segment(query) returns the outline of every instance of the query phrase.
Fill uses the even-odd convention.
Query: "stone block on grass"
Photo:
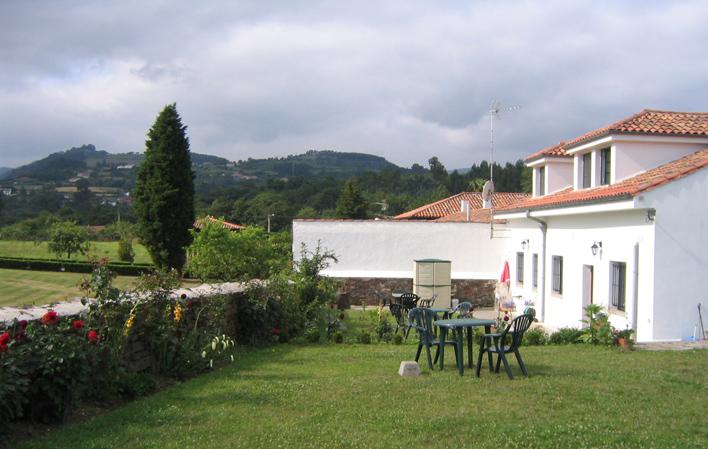
[[[416,377],[420,375],[421,371],[418,363],[414,361],[402,361],[399,368],[398,372],[400,376],[405,377]]]

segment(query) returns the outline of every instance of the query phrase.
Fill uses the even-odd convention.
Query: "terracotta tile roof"
[[[197,219],[194,223],[194,228],[199,229],[203,227],[205,220],[210,222],[219,224],[223,227],[227,229],[234,230],[239,230],[243,229],[243,226],[238,224],[232,223],[226,221],[220,220],[212,216],[208,216],[201,218]]]
[[[471,210],[483,209],[483,204],[482,197],[480,192],[463,192],[429,204],[425,205],[394,217],[396,219],[409,219],[432,220],[451,215],[461,211],[461,201],[465,200],[469,201]],[[492,201],[494,208],[498,208],[507,207],[517,202],[527,199],[530,194],[522,193],[516,193],[498,192],[493,194]]]
[[[490,223],[491,219],[491,209],[475,209],[470,211],[470,216],[468,221],[467,214],[463,212],[459,212],[433,220],[433,222],[458,222],[481,223]],[[505,223],[507,220],[495,220],[495,223]]]
[[[580,205],[590,203],[627,199],[689,175],[708,166],[708,148],[699,151],[660,166],[649,170],[615,184],[588,189],[575,190],[571,187],[555,193],[540,197],[530,198],[525,201],[502,208],[497,208],[496,212],[507,212],[513,210],[544,209],[549,208]]]
[[[602,128],[589,132],[567,143],[565,148],[571,148],[591,140],[611,134],[628,134],[682,136],[697,136],[704,137],[708,136],[708,112],[685,112],[663,111],[646,109],[638,113]]]
[[[565,148],[566,142],[559,142],[559,143],[550,147],[545,148],[534,153],[525,158],[526,163],[527,162],[544,157],[573,157],[567,153]]]
[[[708,137],[708,112],[683,112],[665,111],[645,109],[638,113],[606,126],[589,132],[577,138],[542,149],[526,157],[524,161],[529,162],[542,157],[571,157],[566,151],[591,140],[613,134],[657,135],[674,136],[687,136]]]

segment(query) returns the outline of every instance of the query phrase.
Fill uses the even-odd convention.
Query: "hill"
[[[238,173],[245,177],[276,177],[280,178],[300,176],[308,177],[313,176],[330,176],[341,179],[359,175],[369,171],[382,171],[388,169],[398,169],[399,167],[382,157],[369,154],[349,152],[321,151],[309,150],[305,154],[293,155],[282,158],[254,159],[250,158],[245,161],[238,161],[235,168]]]

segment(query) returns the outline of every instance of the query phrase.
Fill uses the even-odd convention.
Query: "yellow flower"
[[[125,336],[127,336],[134,323],[135,319],[135,315],[134,312],[131,312],[127,321],[126,322],[124,326],[124,330],[123,332]]]
[[[182,314],[182,310],[180,304],[176,304],[174,310],[174,318],[175,322],[179,322],[181,319]]]

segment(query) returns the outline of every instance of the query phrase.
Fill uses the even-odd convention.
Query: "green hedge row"
[[[89,262],[83,261],[69,261],[53,259],[42,259],[11,257],[0,256],[0,268],[17,269],[24,269],[42,271],[62,271],[82,273],[90,273],[94,267]],[[129,264],[125,262],[111,262],[106,266],[112,271],[120,275],[137,276],[141,274],[152,270],[155,266],[144,264]]]

